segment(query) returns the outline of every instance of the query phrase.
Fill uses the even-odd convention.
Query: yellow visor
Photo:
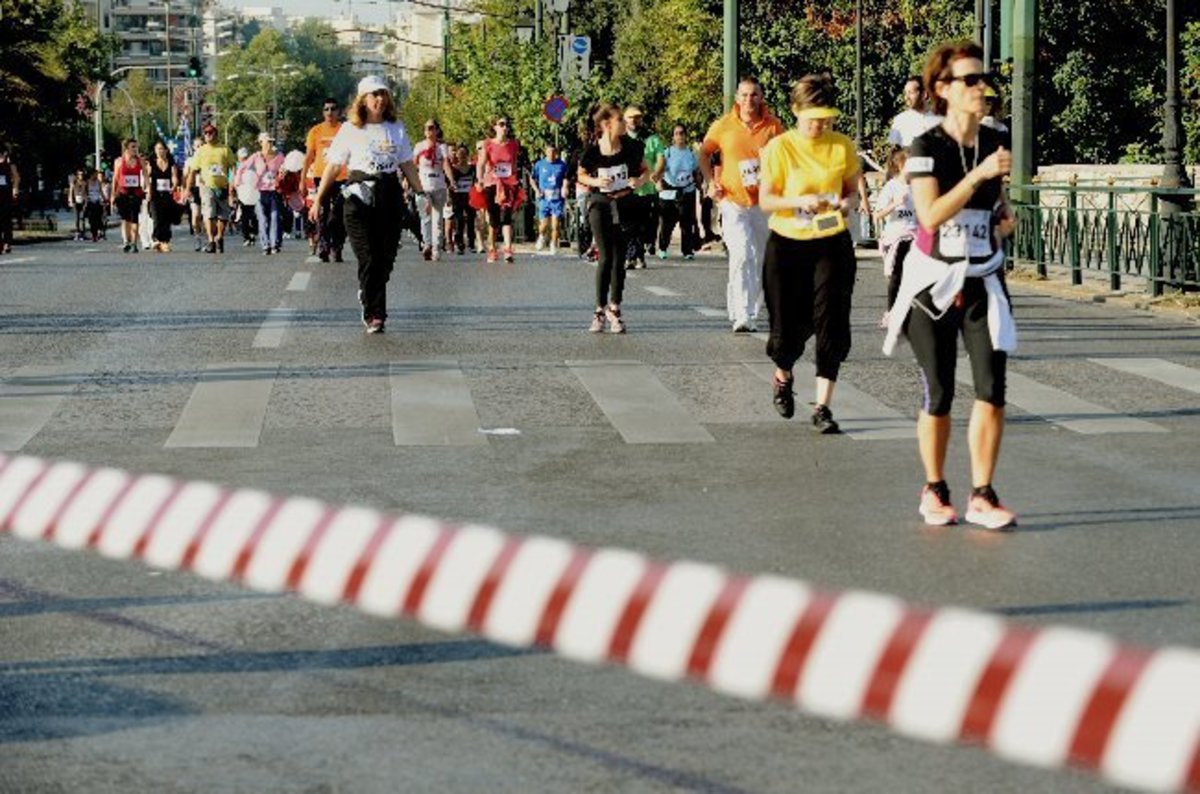
[[[797,114],[797,118],[802,120],[817,119],[827,119],[839,117],[840,113],[836,108],[822,107],[813,107],[802,110]]]

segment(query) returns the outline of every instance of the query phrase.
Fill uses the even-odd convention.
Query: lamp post
[[[1166,93],[1164,105],[1164,129],[1163,133],[1164,169],[1162,184],[1170,188],[1186,188],[1191,187],[1186,170],[1182,163],[1182,151],[1184,147],[1184,136],[1181,121],[1181,97],[1179,85],[1179,14],[1176,0],[1167,0],[1166,5],[1167,20],[1166,35]],[[1173,207],[1169,212],[1178,212],[1186,209],[1177,197],[1164,197],[1164,203]]]
[[[738,54],[739,50],[738,21],[738,0],[724,0],[723,11],[723,77],[724,111],[732,106],[737,89],[738,77]]]
[[[100,171],[103,145],[103,123],[102,119],[103,109],[103,92],[107,82],[103,80],[99,80],[96,85],[96,96],[94,117],[94,166]],[[114,77],[120,73],[128,71],[135,67],[129,66],[123,66],[112,70],[109,76]]]
[[[863,71],[862,67],[863,55],[863,0],[857,0],[856,5],[855,36],[855,71],[854,80],[855,102],[855,143],[856,151],[862,151],[863,147],[864,114],[863,101]]]

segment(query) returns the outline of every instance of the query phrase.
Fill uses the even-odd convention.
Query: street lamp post
[[[101,163],[103,143],[103,91],[107,84],[105,80],[99,80],[96,85],[96,96],[94,116],[94,166],[99,171],[101,167]],[[132,66],[124,66],[112,70],[109,76],[114,77],[133,68]]]
[[[1179,14],[1176,0],[1167,0],[1166,5],[1167,18],[1166,39],[1166,93],[1164,105],[1164,128],[1163,135],[1164,165],[1163,186],[1173,188],[1187,188],[1191,186],[1182,161],[1182,151],[1184,147],[1184,136],[1181,121],[1181,97],[1179,83],[1180,70],[1178,61],[1179,39]],[[1174,206],[1173,213],[1184,209],[1177,197],[1164,197],[1164,203]]]
[[[864,116],[863,97],[863,0],[857,0],[856,5],[855,38],[855,71],[854,80],[855,102],[855,143],[856,151],[862,151],[863,147]]]

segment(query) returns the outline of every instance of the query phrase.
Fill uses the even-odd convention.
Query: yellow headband
[[[798,119],[804,120],[815,119],[829,119],[838,117],[840,113],[837,109],[826,107],[811,107],[800,111],[796,114]]]

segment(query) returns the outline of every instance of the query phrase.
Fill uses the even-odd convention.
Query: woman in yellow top
[[[840,367],[850,349],[850,307],[857,266],[845,217],[857,204],[858,157],[852,140],[830,128],[839,113],[834,107],[834,85],[828,75],[808,75],[794,84],[790,104],[798,120],[797,127],[771,140],[762,151],[759,205],[769,216],[770,235],[766,246],[763,272],[765,297],[771,323],[766,353],[775,362],[774,405],[783,418],[792,418],[795,409],[792,369],[810,337],[816,335],[816,400],[811,419],[814,430],[824,434],[840,432],[829,407]]]

